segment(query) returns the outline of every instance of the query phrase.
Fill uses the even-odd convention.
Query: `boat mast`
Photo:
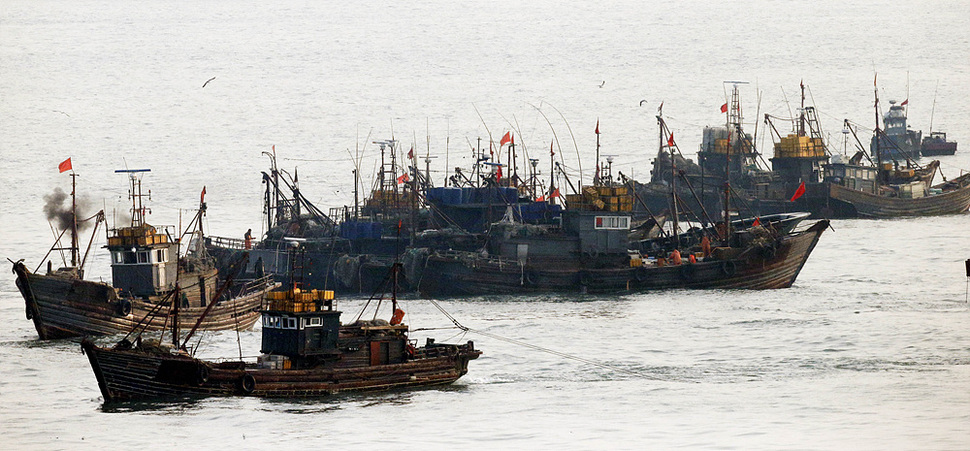
[[[672,234],[678,247],[680,246],[679,233],[679,214],[677,202],[676,183],[676,171],[674,150],[674,146],[668,141],[668,149],[670,154],[671,166],[671,174],[670,189],[671,193],[672,229]],[[666,126],[660,113],[657,117],[659,128],[659,141],[660,151],[663,152],[665,137],[667,130]]]
[[[877,174],[881,174],[881,161],[882,163],[880,146],[881,134],[879,123],[879,105],[878,90],[876,82],[876,76],[874,76],[874,99],[875,97],[874,106],[875,130],[874,129],[875,137],[875,148],[876,158]],[[878,181],[881,181],[882,177],[877,175]]]
[[[72,207],[71,211],[72,216],[71,233],[71,266],[76,268],[78,264],[78,255],[79,251],[78,238],[77,213],[76,198],[76,180],[77,174],[72,170],[70,175],[72,178]]]

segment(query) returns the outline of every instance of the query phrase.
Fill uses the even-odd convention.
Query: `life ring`
[[[204,385],[209,379],[209,370],[207,366],[203,364],[199,364],[197,367],[196,376],[196,385],[200,386]]]
[[[238,382],[239,387],[242,392],[246,394],[252,394],[256,387],[256,381],[253,375],[247,373],[242,376],[241,377]]]
[[[582,271],[580,274],[580,284],[584,286],[588,286],[592,284],[593,280],[593,276],[590,272],[586,271]]]
[[[721,271],[727,276],[731,276],[735,275],[737,270],[735,262],[731,260],[723,260],[720,264]]]
[[[131,302],[127,299],[122,299],[118,301],[117,311],[120,316],[128,316],[132,311],[132,307]]]

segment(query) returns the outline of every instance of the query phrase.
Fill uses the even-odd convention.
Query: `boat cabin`
[[[153,225],[143,224],[138,226],[109,230],[107,249],[111,252],[112,285],[134,296],[142,297],[158,295],[174,288],[177,275],[177,244],[166,234],[158,233]]]
[[[878,168],[871,166],[865,166],[853,164],[843,159],[841,155],[837,154],[832,157],[831,162],[823,167],[823,182],[838,184],[848,188],[872,194],[878,194],[878,183],[877,178],[878,172]]]
[[[333,291],[315,290],[302,292],[298,289],[268,293],[269,308],[262,313],[262,353],[297,358],[338,353],[337,342],[340,326],[340,312],[333,310]]]

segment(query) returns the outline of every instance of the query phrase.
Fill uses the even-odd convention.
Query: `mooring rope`
[[[463,325],[459,322],[439,304],[434,299],[428,299],[432,304],[458,328],[465,332],[470,332],[474,333],[505,342],[558,356],[564,358],[577,361],[599,367],[629,374],[655,380],[664,380],[658,377],[641,372],[627,369],[581,357],[563,352],[540,346],[520,340],[501,336],[496,334],[480,330],[470,328]]]

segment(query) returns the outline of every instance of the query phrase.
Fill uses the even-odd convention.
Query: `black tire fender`
[[[131,302],[127,299],[120,299],[118,302],[117,313],[121,316],[128,316],[132,311],[132,307]]]
[[[592,284],[593,280],[593,276],[590,272],[586,271],[582,271],[579,276],[580,284],[584,286],[588,286]]]
[[[634,271],[634,278],[639,282],[645,282],[649,276],[648,271],[645,267],[637,267]]]
[[[735,262],[730,260],[725,260],[720,263],[721,272],[727,276],[731,276],[735,275],[737,270]]]
[[[256,382],[255,377],[247,373],[240,377],[238,383],[239,389],[245,394],[252,394],[256,387]]]

